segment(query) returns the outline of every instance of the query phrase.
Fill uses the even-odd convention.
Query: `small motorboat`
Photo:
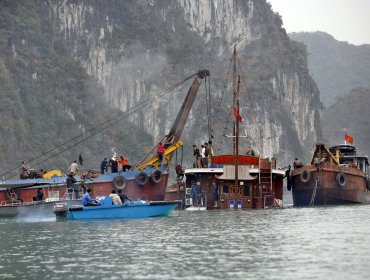
[[[97,197],[98,206],[69,206],[64,203],[55,203],[54,207],[54,211],[57,221],[64,220],[102,219],[113,219],[117,218],[121,219],[144,218],[162,216],[167,216],[178,206],[178,201],[151,201],[149,202],[141,200],[131,201],[126,200],[123,204],[113,205],[112,198],[110,197]]]

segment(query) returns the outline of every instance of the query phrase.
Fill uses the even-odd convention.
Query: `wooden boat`
[[[291,183],[288,187],[292,192],[294,206],[329,205],[345,204],[364,203],[370,203],[370,192],[369,167],[368,156],[356,155],[356,148],[352,145],[342,145],[334,146],[329,149],[322,143],[318,143],[313,154],[312,159],[310,164],[291,171]]]
[[[185,79],[183,82],[193,77],[195,77],[170,131],[161,141],[165,146],[163,164],[159,164],[158,157],[155,152],[157,145],[136,165],[127,171],[121,172],[102,174],[97,170],[90,170],[85,172],[80,176],[75,176],[79,186],[81,194],[85,192],[87,187],[91,188],[93,197],[102,196],[110,193],[113,188],[123,190],[126,195],[134,200],[138,198],[149,201],[163,201],[168,181],[169,171],[169,164],[175,151],[184,145],[180,138],[190,111],[200,86],[202,80],[210,75],[208,70],[203,70]],[[54,198],[62,199],[67,192],[66,181],[67,176],[58,176],[54,174],[51,178],[39,178],[10,180],[0,181],[0,200],[1,204],[32,204],[37,188],[42,188],[46,199],[50,196]],[[46,188],[52,184],[54,192],[50,193]]]
[[[213,209],[248,208],[257,209],[274,207],[279,208],[283,207],[283,182],[288,170],[287,168],[280,169],[276,168],[276,163],[275,159],[271,159],[245,155],[238,155],[238,175],[237,184],[235,184],[235,166],[232,162],[236,159],[235,155],[220,155],[211,157],[212,163],[208,168],[188,168],[184,170],[184,179],[167,190],[166,196],[166,200],[182,200],[184,209],[190,207],[192,211],[200,207],[205,207],[209,210]],[[192,186],[199,180],[202,191],[201,198],[197,198],[195,202],[192,193]]]
[[[204,207],[208,209],[251,208],[256,209],[272,207],[283,207],[283,181],[287,174],[288,168],[276,169],[276,159],[263,158],[255,155],[255,151],[249,151],[251,154],[243,154],[239,153],[239,123],[241,120],[239,113],[239,92],[240,76],[238,76],[238,82],[236,85],[236,48],[234,48],[233,59],[234,67],[234,83],[233,106],[234,112],[233,135],[233,154],[214,155],[209,158],[202,158],[201,161],[208,163],[207,167],[187,168],[183,170],[177,170],[178,176],[178,182],[167,189],[165,200],[171,200],[178,199],[183,201],[183,207],[193,209]],[[201,190],[195,186],[196,182],[200,182]]]
[[[69,206],[64,203],[56,203],[54,207],[54,212],[58,221],[63,220],[74,220],[97,219],[124,219],[143,218],[163,216],[168,216],[177,206],[177,201],[169,202],[148,202],[140,200],[134,201],[126,201],[122,204],[118,205],[113,205],[111,197],[103,197],[99,199],[99,206]]]

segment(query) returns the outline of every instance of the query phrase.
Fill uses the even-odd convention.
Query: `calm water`
[[[370,279],[370,206],[342,206],[340,207],[288,208],[278,210],[220,211],[206,211],[198,212],[176,211],[169,217],[124,221],[61,222],[49,221],[19,221],[8,219],[0,219],[0,279]]]

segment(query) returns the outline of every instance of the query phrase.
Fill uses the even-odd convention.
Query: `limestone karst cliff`
[[[14,16],[28,5],[32,6],[34,20],[39,32],[53,43],[53,48],[61,48],[56,55],[73,61],[101,86],[101,92],[90,98],[99,107],[106,106],[105,112],[109,111],[110,107],[125,111],[147,97],[202,69],[209,69],[211,73],[212,112],[208,114],[213,120],[214,149],[230,149],[232,141],[221,136],[230,128],[230,122],[224,122],[229,118],[231,89],[225,82],[233,47],[236,43],[244,87],[241,98],[242,132],[249,137],[242,140],[243,147],[251,145],[264,156],[277,156],[281,166],[289,163],[294,156],[304,156],[320,134],[320,128],[318,112],[320,107],[319,92],[307,69],[306,48],[301,44],[290,41],[282,27],[282,19],[271,10],[271,6],[264,0],[210,1],[206,0],[128,1],[88,1],[67,0],[63,1],[36,1],[18,5],[11,11]],[[154,137],[149,141],[156,141],[168,131],[183,99],[187,89],[183,89],[177,93],[152,103],[147,109],[131,116],[127,121],[134,124]],[[188,143],[184,150],[189,151],[192,144],[208,141],[206,99],[200,90],[182,138]],[[26,34],[18,30],[17,36],[7,35],[12,44],[2,43],[2,50],[21,47]],[[83,118],[72,118],[79,109],[71,107],[68,114],[65,110],[63,116],[66,121],[81,125]],[[8,11],[15,4],[7,4]],[[26,32],[32,32],[31,25]],[[29,55],[35,55],[31,48]]]

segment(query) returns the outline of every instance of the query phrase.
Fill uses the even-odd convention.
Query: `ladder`
[[[259,184],[261,187],[261,192],[263,198],[266,195],[270,195],[272,192],[272,172],[271,163],[268,158],[266,159],[260,159],[259,162]]]

